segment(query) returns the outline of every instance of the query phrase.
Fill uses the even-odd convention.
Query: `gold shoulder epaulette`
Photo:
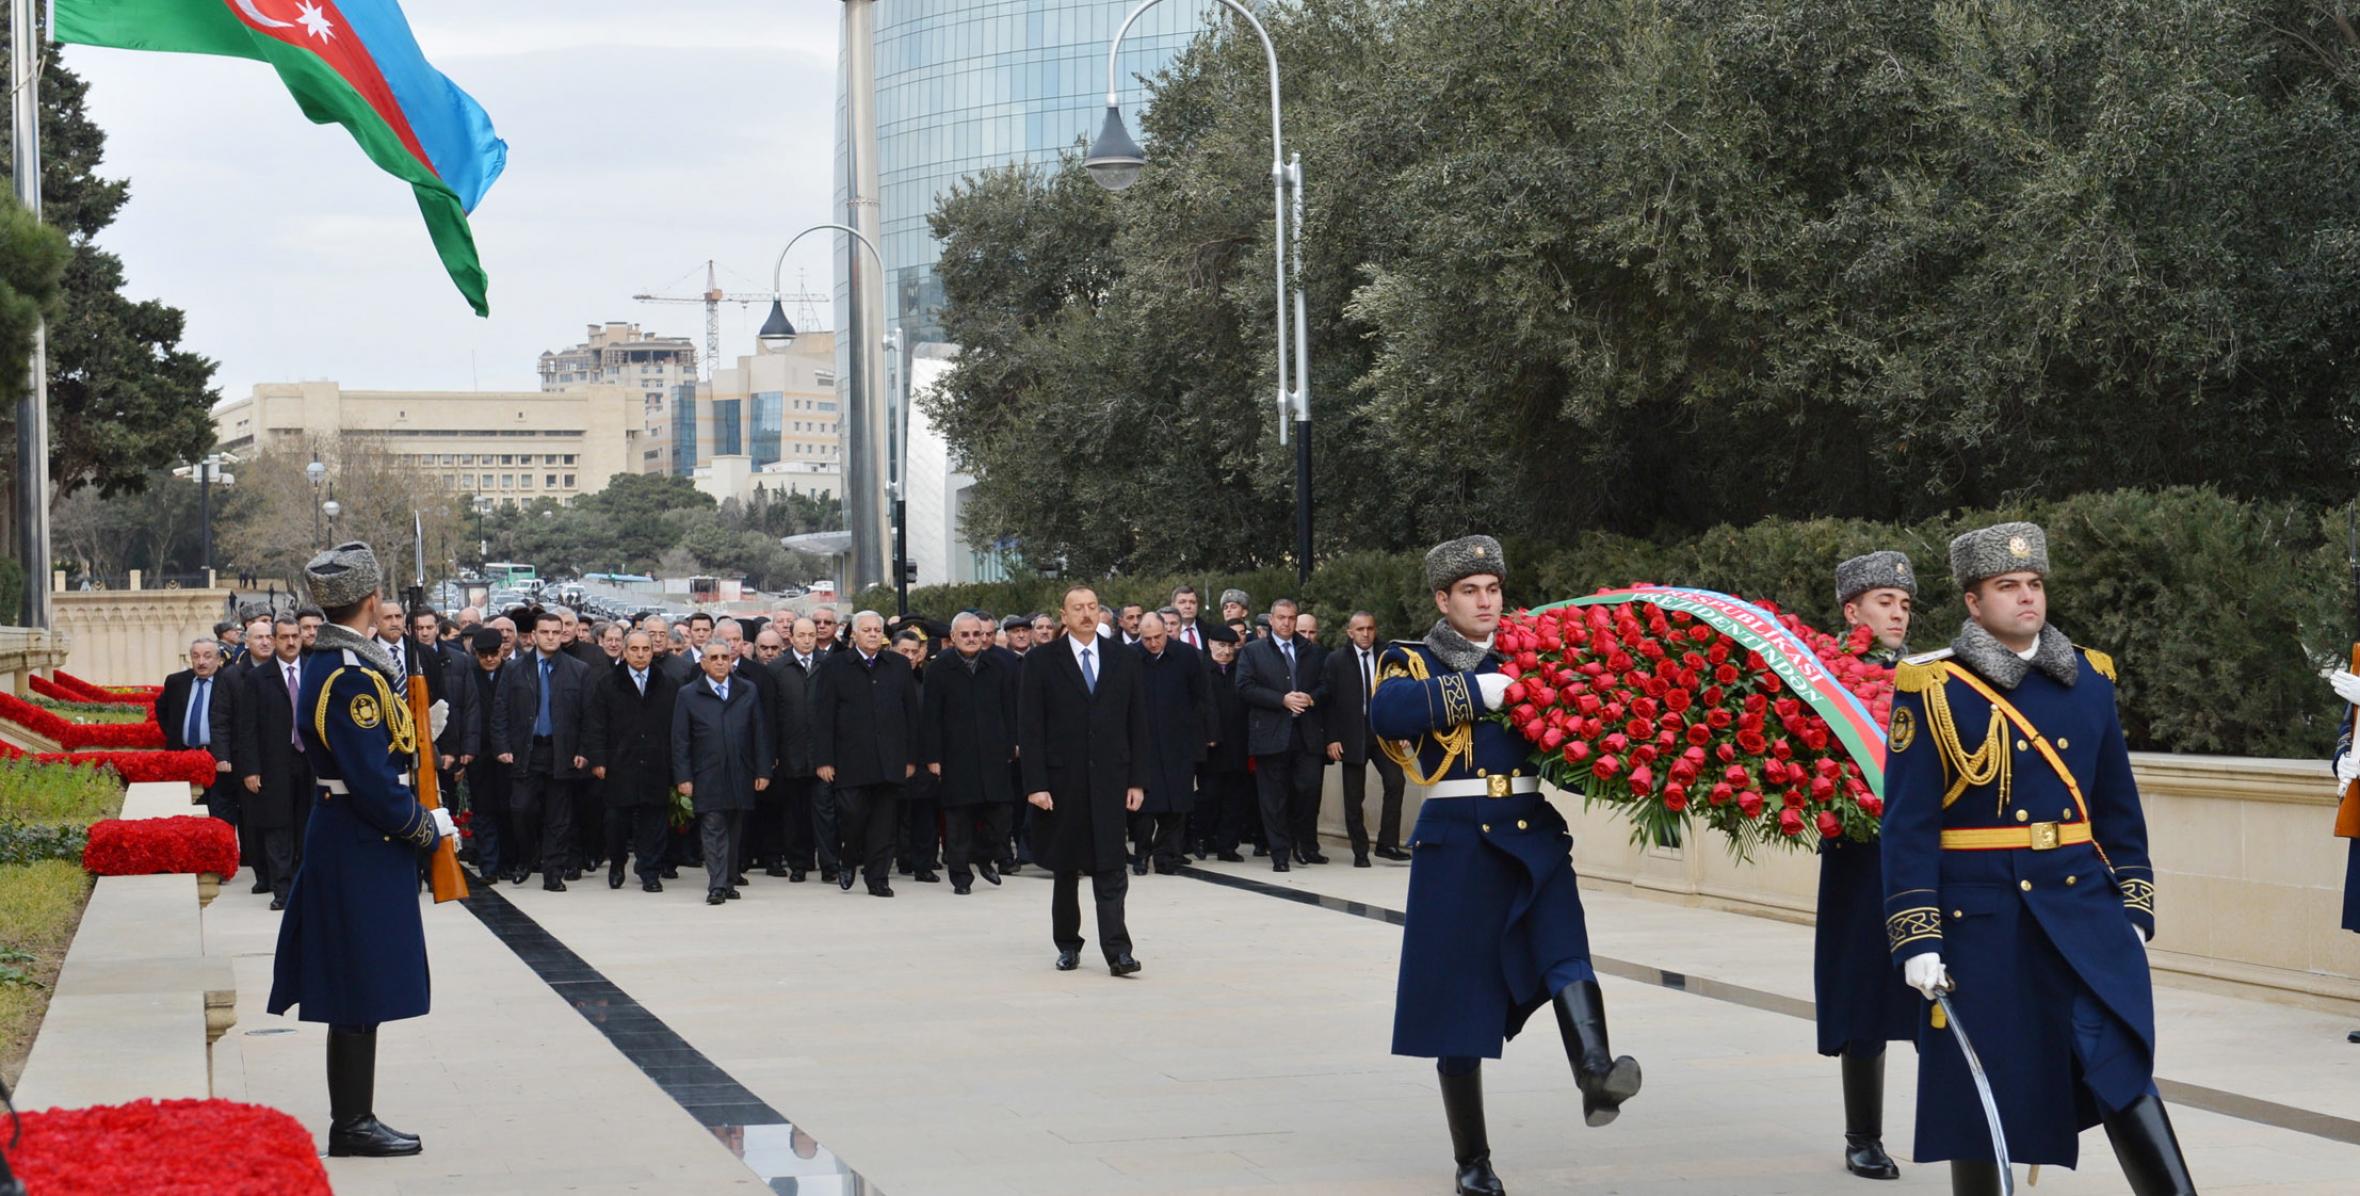
[[[2117,677],[2115,661],[2108,653],[2077,645],[2094,670],[2111,682],[2115,682]]]
[[[1897,666],[1895,672],[1895,685],[1897,692],[1911,694],[1924,693],[1940,684],[1944,671],[1940,664],[1954,654],[1950,648],[1906,657]]]

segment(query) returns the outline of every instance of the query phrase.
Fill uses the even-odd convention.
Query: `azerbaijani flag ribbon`
[[[53,34],[61,42],[141,50],[210,54],[264,61],[272,65],[310,121],[342,124],[380,168],[410,183],[438,254],[452,279],[478,315],[488,314],[487,283],[466,218],[504,169],[506,149],[480,105],[426,61],[396,0],[53,0]]]
[[[1697,588],[1642,585],[1538,607],[1535,612],[1558,606],[1617,605],[1638,602],[1687,613],[1722,632],[1744,648],[1761,656],[1766,666],[1825,721],[1861,771],[1871,790],[1881,796],[1887,744],[1884,730],[1857,696],[1838,681],[1810,647],[1780,624],[1776,616],[1758,606],[1726,594]]]

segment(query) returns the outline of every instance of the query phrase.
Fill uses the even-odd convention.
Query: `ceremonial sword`
[[[1990,1080],[1959,1019],[1950,998],[1951,986],[1946,984],[1936,990],[1934,996],[1947,1027],[1955,1039],[1969,1069],[1986,1117],[1997,1161],[2003,1196],[2014,1196],[2013,1178],[2003,1126]]]

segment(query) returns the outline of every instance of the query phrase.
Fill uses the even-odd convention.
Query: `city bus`
[[[537,591],[539,587],[536,568],[526,564],[506,562],[486,562],[482,568],[483,577],[495,586],[529,592]]]

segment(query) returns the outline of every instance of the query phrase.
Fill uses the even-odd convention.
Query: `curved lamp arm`
[[[854,238],[867,249],[876,263],[881,276],[887,272],[880,252],[875,245],[856,229],[842,224],[824,223],[807,228],[792,238],[781,252],[774,266],[773,286],[774,296],[783,295],[781,284],[784,261],[797,242],[810,233],[828,230],[846,233]]]

